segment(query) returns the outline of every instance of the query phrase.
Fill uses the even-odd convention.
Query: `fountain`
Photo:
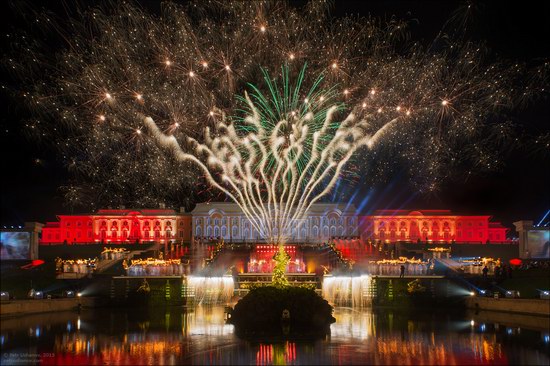
[[[369,295],[371,277],[367,275],[363,275],[356,277],[337,276],[327,275],[323,278],[322,291],[323,297],[333,305],[342,306],[350,305],[354,307],[359,307],[367,305],[370,303],[370,293]]]
[[[234,292],[234,281],[231,276],[215,277],[205,277],[189,276],[187,279],[188,294],[194,293],[195,303],[198,304],[206,304],[227,303],[232,299]]]

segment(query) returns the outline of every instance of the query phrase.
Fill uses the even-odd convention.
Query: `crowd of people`
[[[101,253],[101,259],[104,260],[117,260],[126,258],[129,253],[129,251],[125,248],[109,248],[105,247]]]
[[[127,276],[180,276],[185,274],[185,266],[180,259],[168,259],[166,260],[162,259],[149,258],[145,259],[137,259],[131,261],[131,265],[127,267]]]
[[[98,260],[97,258],[92,259],[90,258],[86,259],[68,260],[63,260],[59,257],[55,259],[56,267],[56,273],[78,273],[89,274],[94,272],[96,268]]]
[[[433,273],[435,262],[431,260],[429,261],[423,261],[420,259],[401,257],[397,259],[385,259],[374,261],[370,261],[367,266],[367,272],[372,275],[398,275],[402,277],[406,274],[409,275],[428,275]]]

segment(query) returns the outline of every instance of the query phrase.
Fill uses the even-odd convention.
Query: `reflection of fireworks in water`
[[[402,115],[410,121],[388,132],[388,141],[366,156],[359,156],[350,168],[360,174],[359,167],[370,166],[369,173],[363,180],[376,180],[405,165],[424,188],[435,189],[442,178],[453,171],[452,167],[466,162],[482,168],[489,168],[499,164],[492,147],[512,131],[507,124],[491,122],[488,118],[494,112],[511,105],[517,95],[530,96],[534,89],[516,86],[513,79],[520,75],[521,67],[506,68],[485,63],[480,48],[469,43],[455,43],[447,37],[438,37],[428,49],[408,41],[407,22],[348,17],[332,19],[324,2],[312,2],[298,9],[283,2],[216,2],[196,1],[186,7],[170,4],[163,5],[160,16],[149,14],[137,6],[119,3],[78,13],[69,23],[54,29],[70,29],[59,37],[67,46],[53,61],[50,48],[36,46],[36,37],[12,37],[12,43],[20,53],[8,60],[8,67],[29,83],[21,94],[37,114],[26,124],[27,131],[56,142],[81,189],[67,188],[73,203],[78,204],[88,195],[87,202],[146,205],[159,202],[182,203],[190,199],[189,188],[195,184],[198,173],[192,164],[177,162],[144,133],[142,115],[152,116],[161,130],[178,138],[191,136],[202,142],[202,126],[213,124],[216,109],[232,114],[241,103],[233,96],[243,93],[247,82],[258,84],[263,77],[258,66],[263,66],[272,74],[286,62],[293,78],[307,61],[312,75],[322,74],[358,119],[369,114],[374,127],[376,115],[386,122]],[[56,22],[43,11],[35,21],[47,29]],[[315,81],[306,76],[304,82],[313,85]],[[299,94],[296,99],[304,100],[307,95]],[[282,112],[291,112],[285,105]]]

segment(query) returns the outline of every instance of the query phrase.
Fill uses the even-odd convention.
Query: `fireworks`
[[[311,2],[298,9],[281,1],[196,1],[185,7],[169,3],[163,4],[160,15],[151,14],[134,4],[112,4],[83,10],[69,21],[60,38],[67,43],[53,59],[50,49],[41,50],[35,39],[18,37],[15,43],[24,59],[14,57],[7,61],[9,68],[26,81],[28,88],[21,93],[36,116],[25,125],[29,132],[56,143],[81,189],[70,192],[86,192],[99,204],[150,205],[161,201],[176,206],[198,198],[191,194],[202,172],[190,162],[182,164],[145,133],[143,116],[150,116],[161,131],[180,141],[190,138],[204,144],[209,134],[202,134],[206,126],[219,132],[217,122],[223,114],[237,126],[259,133],[257,128],[239,122],[253,107],[260,114],[276,110],[271,122],[296,119],[296,123],[307,124],[302,113],[311,104],[318,109],[312,112],[317,127],[332,104],[341,112],[352,113],[356,121],[368,121],[371,135],[380,129],[385,144],[372,144],[368,154],[358,154],[350,159],[348,171],[366,183],[385,178],[397,169],[408,168],[411,178],[423,189],[436,189],[440,181],[453,171],[452,166],[487,169],[499,164],[495,142],[507,141],[501,136],[507,133],[496,113],[513,106],[517,100],[534,94],[534,86],[515,83],[523,75],[522,66],[487,64],[483,59],[483,50],[471,43],[456,43],[439,36],[428,48],[408,41],[407,23],[396,20],[384,22],[374,18],[330,18],[325,2]],[[289,97],[271,98],[271,93],[279,87],[263,80],[266,78],[298,80],[305,86]],[[241,96],[249,89],[253,98],[267,95],[272,99],[281,99],[291,104],[279,109],[262,107],[261,99],[244,104]],[[61,28],[45,14],[37,15],[37,23],[48,30]],[[296,167],[303,170],[309,156],[306,153]],[[326,91],[315,89],[320,74]],[[304,140],[311,153],[312,136]],[[329,125],[329,136],[340,127]],[[304,63],[308,65],[308,73],[301,74]],[[319,95],[309,95],[308,90],[319,90]]]
[[[301,87],[305,72],[305,68],[300,72],[296,87],[291,87],[287,68],[283,68],[283,87],[278,89],[266,72],[265,79],[271,97],[266,97],[255,85],[250,98],[246,93],[243,101],[248,107],[248,114],[242,118],[236,118],[234,123],[227,123],[225,116],[216,124],[214,135],[206,127],[204,144],[189,138],[194,147],[190,153],[186,153],[173,135],[164,135],[150,116],[144,119],[154,136],[160,143],[170,149],[180,161],[192,161],[200,167],[212,186],[223,192],[237,204],[263,238],[267,238],[272,243],[284,243],[291,234],[291,229],[302,224],[303,216],[313,204],[328,194],[334,186],[345,165],[357,149],[363,146],[373,147],[380,137],[397,119],[390,120],[372,134],[368,132],[371,127],[368,118],[357,120],[352,112],[341,122],[335,122],[335,115],[341,106],[328,104],[332,95],[331,90],[316,90],[323,78],[318,78],[307,94],[308,103],[301,102]],[[328,102],[321,101],[321,95]]]

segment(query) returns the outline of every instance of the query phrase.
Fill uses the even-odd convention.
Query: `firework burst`
[[[201,143],[205,142],[204,127],[215,128],[222,113],[234,122],[247,115],[253,105],[261,123],[289,119],[288,113],[300,115],[317,102],[314,126],[319,126],[334,99],[338,109],[353,114],[357,120],[368,120],[372,131],[382,130],[385,143],[373,145],[369,154],[358,154],[349,162],[350,170],[366,184],[384,179],[397,169],[406,168],[420,189],[435,189],[452,171],[455,164],[484,169],[498,165],[498,144],[502,145],[507,131],[498,115],[534,93],[544,72],[534,73],[537,82],[517,83],[524,74],[521,65],[502,65],[485,62],[483,47],[464,41],[455,42],[441,34],[432,44],[424,46],[411,41],[407,22],[348,16],[331,19],[326,2],[312,1],[300,9],[282,1],[196,1],[184,6],[169,3],[163,4],[158,15],[130,3],[107,3],[103,6],[83,9],[73,14],[63,27],[46,13],[36,12],[36,23],[42,29],[55,32],[63,45],[55,56],[34,37],[12,36],[16,56],[6,59],[8,68],[25,81],[26,89],[19,92],[33,111],[34,118],[26,122],[27,131],[56,144],[79,185],[91,187],[90,200],[102,205],[111,204],[149,205],[160,202],[177,205],[198,199],[191,194],[201,172],[194,164],[178,161],[144,131],[143,115],[150,116],[162,132],[182,141],[190,137]],[[302,86],[285,95],[284,80],[295,80]],[[259,132],[253,124],[234,123],[250,133]],[[249,89],[252,105],[237,97]],[[393,128],[385,127],[392,120],[403,121]],[[284,100],[288,105],[266,105],[277,100]],[[325,86],[323,90],[316,87],[320,75]],[[282,98],[272,98],[274,91],[282,92]],[[303,171],[307,159],[296,163]],[[311,151],[312,138],[303,141]],[[274,83],[276,79],[283,82],[282,88]],[[307,62],[308,73],[301,72]]]

